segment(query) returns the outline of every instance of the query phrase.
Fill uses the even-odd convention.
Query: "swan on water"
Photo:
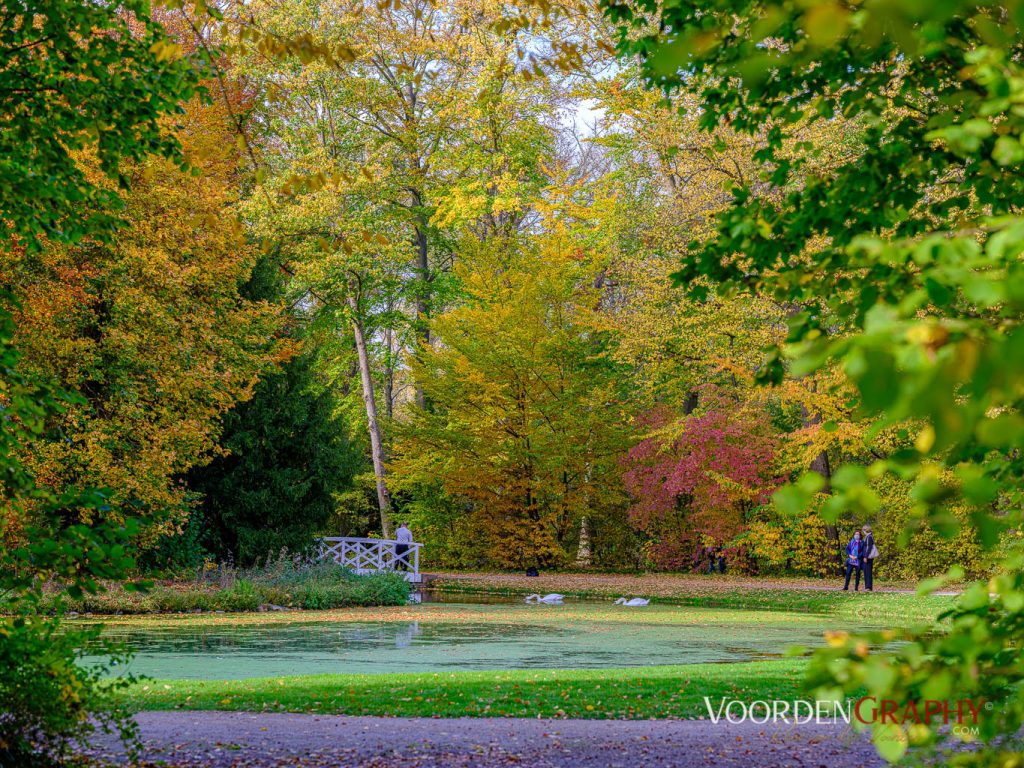
[[[628,599],[624,597],[621,597],[613,602],[616,604],[621,604],[626,606],[635,607],[647,606],[650,602],[649,599],[637,598]]]
[[[532,594],[526,597],[526,603],[562,604],[564,595],[553,593],[543,596],[536,594]]]

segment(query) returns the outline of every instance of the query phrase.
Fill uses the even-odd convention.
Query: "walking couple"
[[[856,531],[846,548],[846,578],[843,590],[848,591],[851,577],[856,572],[855,585],[855,591],[859,591],[861,575],[863,570],[866,591],[873,591],[873,561],[878,557],[879,553],[873,537],[871,526],[865,524],[861,531]]]

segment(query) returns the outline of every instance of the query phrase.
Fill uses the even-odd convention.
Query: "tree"
[[[725,546],[746,529],[745,513],[755,506],[766,503],[781,480],[776,474],[778,437],[763,411],[755,405],[746,407],[710,389],[704,391],[700,410],[681,419],[665,412],[648,414],[643,423],[654,433],[631,448],[624,461],[623,482],[635,500],[630,509],[630,522],[653,536],[649,549],[656,566],[681,570],[693,564],[703,546]]]
[[[142,543],[151,544],[159,535],[174,531],[187,515],[184,489],[177,479],[194,465],[207,461],[215,450],[221,415],[250,394],[258,374],[279,355],[288,356],[290,349],[274,340],[279,311],[267,302],[243,300],[238,288],[247,278],[257,256],[234,214],[240,159],[223,101],[205,105],[193,99],[175,133],[197,176],[162,158],[121,164],[119,171],[132,190],[123,195],[122,228],[104,239],[84,238],[75,244],[49,243],[39,252],[21,250],[10,253],[0,284],[13,292],[18,303],[16,340],[26,372],[81,395],[54,426],[62,437],[40,446],[25,459],[39,481],[59,491],[99,485],[115,490],[109,514],[120,517],[128,505],[144,514]],[[94,162],[82,159],[86,177],[96,185],[105,183]]]
[[[1017,106],[1024,78],[1021,62],[1021,10],[1017,2],[995,7],[964,2],[927,6],[904,3],[849,7],[834,2],[796,3],[738,0],[715,5],[680,3],[660,9],[647,0],[626,3],[607,0],[605,12],[620,25],[622,52],[640,53],[647,82],[671,92],[699,72],[705,83],[700,96],[701,122],[707,129],[726,122],[736,130],[753,132],[769,126],[763,158],[772,165],[772,182],[787,190],[781,201],[756,199],[746,184],[735,187],[733,204],[719,219],[715,238],[689,249],[679,277],[694,298],[756,290],[798,308],[789,323],[788,358],[777,352],[762,377],[777,382],[787,366],[798,375],[838,363],[857,389],[859,413],[881,427],[904,424],[910,439],[865,466],[846,463],[835,471],[824,513],[834,518],[843,507],[865,516],[877,512],[879,499],[866,480],[888,474],[913,479],[914,518],[924,520],[941,535],[955,535],[961,523],[950,507],[960,504],[983,545],[992,552],[1003,530],[1019,529],[1024,432],[1021,407],[1024,291],[1024,219],[1020,215],[1023,118]],[[1011,543],[1001,558],[998,576],[969,586],[941,632],[910,635],[898,651],[870,653],[867,639],[841,637],[820,656],[810,680],[824,691],[849,691],[863,684],[873,697],[901,702],[955,696],[994,704],[977,723],[988,748],[955,757],[960,764],[1014,760],[996,737],[1017,732],[1024,717],[1024,702],[1016,691],[1024,673],[1019,663],[1024,589],[1024,555]],[[788,132],[801,121],[829,121],[857,115],[866,126],[856,155],[830,172],[787,187],[802,161],[779,157]],[[927,744],[937,739],[935,722],[907,729],[888,723],[874,729],[882,754],[897,759],[910,743]],[[809,475],[777,495],[780,507],[799,510],[822,485],[821,476]]]
[[[118,178],[121,163],[155,151],[180,161],[180,145],[162,121],[195,93],[200,79],[193,60],[170,56],[174,45],[141,2],[87,3],[48,1],[4,5],[0,27],[0,50],[5,63],[0,75],[0,106],[5,117],[0,132],[0,251],[5,278],[15,259],[27,259],[49,245],[109,237],[116,218],[120,192],[105,180]],[[58,617],[40,614],[44,584],[55,590],[58,609],[62,595],[97,591],[99,579],[120,578],[133,564],[124,547],[137,526],[129,508],[124,526],[97,521],[88,526],[79,521],[108,513],[105,496],[88,488],[58,494],[33,477],[25,458],[63,440],[55,425],[68,407],[80,407],[81,402],[29,374],[14,340],[13,296],[0,295],[0,542],[0,594],[4,601],[4,616],[0,620],[0,763],[27,766],[48,764],[74,740],[82,740],[100,723],[112,724],[99,669],[87,670],[75,663],[89,643],[95,643],[97,630],[83,631],[62,626]],[[122,734],[131,734],[127,721],[121,718]],[[99,173],[86,172],[90,157]]]
[[[452,501],[447,514],[456,519],[467,508],[478,550],[470,554],[479,561],[509,567],[558,564],[568,559],[583,517],[624,507],[614,458],[623,447],[624,398],[617,367],[609,355],[613,342],[595,310],[598,296],[593,286],[594,262],[563,233],[552,233],[535,240],[496,242],[463,251],[456,269],[468,298],[431,321],[439,345],[413,364],[413,372],[434,406],[413,412],[397,446],[394,469],[407,485],[427,487],[435,480]]]
[[[258,234],[279,246],[294,273],[296,293],[308,292],[323,321],[333,317],[356,352],[324,363],[358,374],[376,477],[382,530],[389,531],[390,493],[385,475],[391,417],[403,385],[410,385],[419,406],[427,405],[416,382],[403,380],[400,361],[407,350],[416,353],[431,346],[429,316],[447,306],[457,289],[450,277],[455,244],[467,229],[479,239],[508,235],[524,224],[531,198],[545,181],[544,161],[553,155],[554,115],[561,92],[548,81],[524,79],[516,69],[516,38],[498,36],[492,27],[499,9],[475,0],[391,4],[325,1],[246,5],[251,24],[284,36],[312,29],[317,46],[343,48],[349,60],[342,66],[331,66],[319,58],[297,56],[268,60],[258,51],[238,63],[239,70],[260,89],[257,106],[268,173],[248,209]]]
[[[184,57],[142,0],[125,0],[98,5],[67,0],[31,0],[5,6],[0,13],[0,55],[5,63],[0,75],[0,112],[6,116],[0,134],[0,248],[35,247],[41,240],[77,242],[85,237],[109,237],[116,223],[120,199],[117,186],[99,184],[86,159],[93,160],[100,174],[126,185],[120,163],[158,153],[179,164],[184,162],[179,145],[166,128],[165,119],[180,112],[179,104],[197,94],[202,57]]]
[[[640,87],[636,71],[626,70],[584,92],[593,95],[604,110],[604,127],[591,141],[605,148],[609,166],[603,176],[588,185],[604,204],[594,206],[594,218],[606,233],[609,262],[603,281],[606,287],[605,306],[622,338],[617,352],[625,363],[643,372],[636,378],[651,408],[658,404],[692,410],[697,389],[713,382],[725,387],[746,386],[746,377],[737,372],[757,370],[765,346],[782,339],[784,310],[769,299],[742,297],[714,302],[694,302],[677,290],[672,279],[686,240],[710,236],[714,217],[728,203],[727,184],[757,175],[756,140],[721,131],[713,135],[701,135],[694,115],[681,116],[660,104],[657,95]]]
[[[238,404],[224,416],[220,446],[223,453],[206,465],[192,469],[186,478],[188,489],[201,495],[190,526],[198,530],[201,544],[214,555],[248,565],[284,547],[296,553],[306,550],[336,515],[337,495],[349,488],[360,462],[356,448],[349,440],[347,427],[338,412],[338,399],[317,377],[314,338],[300,313],[287,324],[287,336],[300,346],[295,356],[262,375],[250,400]],[[263,257],[242,292],[249,300],[281,301],[284,279],[273,258]]]

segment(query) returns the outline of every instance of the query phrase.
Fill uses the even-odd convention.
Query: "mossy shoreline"
[[[816,590],[752,586],[745,584],[732,589],[719,587],[708,589],[694,584],[670,593],[651,597],[652,603],[688,607],[797,612],[833,616],[843,619],[880,621],[897,620],[903,623],[929,623],[956,604],[957,595],[920,595],[903,592],[850,593],[839,590]],[[433,581],[429,588],[448,596],[525,596],[531,590],[516,584],[484,584],[447,578]],[[603,599],[620,596],[621,585],[581,588],[563,586],[556,591],[568,597],[583,599]],[[533,591],[555,591],[556,584],[539,582]]]

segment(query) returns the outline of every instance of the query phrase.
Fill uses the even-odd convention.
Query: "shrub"
[[[394,573],[359,575],[332,563],[322,563],[299,557],[283,555],[259,567],[239,571],[229,564],[203,569],[192,583],[166,583],[151,587],[145,592],[114,586],[101,594],[85,595],[69,602],[69,608],[80,613],[109,614],[180,613],[216,610],[232,612],[254,611],[267,604],[314,610],[347,607],[369,607],[406,604],[411,587],[401,574]]]
[[[245,579],[238,579],[230,588],[216,593],[214,603],[218,609],[232,612],[255,611],[263,601],[265,590],[257,589],[256,585]]]
[[[135,681],[131,676],[103,679],[110,663],[123,663],[128,658],[121,648],[101,640],[99,627],[72,630],[52,618],[24,617],[25,623],[17,627],[13,621],[0,626],[0,765],[22,768],[54,765],[64,753],[71,741],[86,734],[96,726],[118,730],[125,739],[134,736],[134,725],[111,709],[109,695],[114,689],[125,687]],[[76,663],[88,646],[110,655],[109,665],[91,665],[88,669]]]
[[[826,522],[814,512],[798,519],[795,528],[793,546],[793,566],[798,572],[821,577],[830,577],[837,575],[841,562],[841,558],[836,540],[828,538]]]
[[[773,507],[765,506],[757,509],[748,524],[748,530],[731,543],[746,547],[750,562],[749,571],[761,573],[789,573],[822,577],[835,576],[837,572],[838,558],[835,540],[829,540],[825,523],[817,514],[811,513],[795,518],[781,514]],[[742,569],[742,560],[737,560],[737,570]]]

